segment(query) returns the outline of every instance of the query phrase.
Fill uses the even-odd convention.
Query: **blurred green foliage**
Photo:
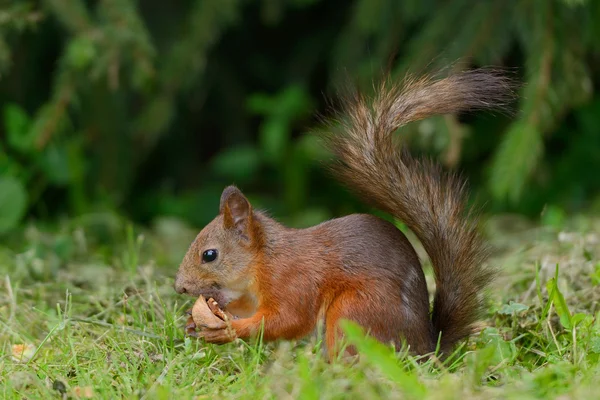
[[[543,210],[548,224],[558,224],[566,212],[599,206],[600,178],[600,97],[597,93],[600,69],[600,2],[588,0],[507,0],[503,1],[381,0],[330,1],[316,0],[190,0],[179,2],[116,0],[63,0],[0,2],[0,104],[3,122],[0,132],[0,233],[10,231],[26,216],[48,218],[64,215],[80,215],[99,210],[116,210],[144,223],[160,215],[173,215],[202,226],[214,216],[222,187],[236,182],[256,204],[295,226],[309,225],[338,214],[354,211],[362,206],[329,178],[321,163],[327,156],[309,131],[320,128],[317,115],[329,115],[328,101],[347,80],[366,88],[386,70],[397,78],[405,74],[493,65],[507,68],[523,84],[514,115],[462,115],[436,118],[409,126],[402,133],[415,152],[439,158],[447,167],[465,171],[480,200],[485,200],[490,211],[514,211],[537,217]]]

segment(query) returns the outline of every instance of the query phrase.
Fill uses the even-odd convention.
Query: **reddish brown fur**
[[[424,275],[416,253],[404,235],[390,223],[370,215],[352,215],[328,221],[314,227],[301,230],[286,228],[262,213],[255,211],[236,187],[225,188],[221,200],[220,214],[198,236],[192,244],[179,269],[175,285],[178,292],[215,298],[221,306],[243,318],[231,322],[239,338],[247,338],[257,333],[264,323],[264,340],[300,338],[312,332],[321,316],[325,317],[326,345],[335,354],[340,319],[353,320],[364,327],[378,340],[399,345],[404,339],[414,353],[423,354],[434,350],[438,335],[442,333],[442,349],[447,350],[470,332],[481,307],[480,293],[491,277],[491,272],[482,266],[486,252],[473,220],[465,213],[464,183],[454,176],[443,173],[434,164],[416,160],[393,144],[391,132],[405,123],[434,114],[493,106],[505,100],[506,80],[489,72],[472,71],[437,81],[425,79],[405,81],[402,87],[381,87],[373,101],[357,95],[348,105],[342,121],[343,132],[331,136],[331,148],[339,158],[339,176],[374,205],[404,221],[421,240],[433,263],[437,287],[433,314],[430,319],[428,295]],[[220,250],[216,261],[201,264],[201,252],[213,248]],[[218,343],[230,340],[216,332],[205,334],[207,340]]]

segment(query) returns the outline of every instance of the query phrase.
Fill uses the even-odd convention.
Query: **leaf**
[[[69,157],[67,150],[64,146],[50,145],[45,150],[39,161],[42,167],[42,169],[48,178],[50,182],[59,185],[67,185],[71,180],[71,170],[69,164]]]
[[[226,177],[235,181],[244,181],[255,175],[260,165],[260,158],[256,148],[248,145],[249,146],[241,146],[227,149],[217,155],[212,161],[212,168],[218,173]]]
[[[572,323],[571,314],[569,310],[566,302],[563,295],[560,291],[558,287],[556,278],[551,278],[546,285],[547,290],[549,294],[549,301],[552,301],[555,307],[557,313],[560,319],[561,325],[566,329],[571,329],[573,325]]]
[[[566,215],[565,211],[561,208],[557,206],[553,205],[548,205],[544,210],[541,217],[543,224],[559,229],[563,227],[566,219]]]
[[[25,212],[27,207],[27,194],[21,182],[15,178],[8,176],[0,176],[0,233],[4,233],[14,228],[19,223]]]
[[[70,41],[68,45],[66,51],[67,62],[73,67],[77,69],[83,69],[90,65],[96,56],[96,49],[92,40],[84,36],[80,36]]]
[[[531,176],[542,154],[543,148],[541,133],[535,126],[526,122],[521,121],[514,123],[503,140],[493,160],[491,177],[489,181],[492,193],[496,199],[501,200],[507,198],[514,203],[520,198],[528,178]]]
[[[563,2],[564,3],[570,7],[583,6],[587,3],[587,0],[562,0]]]
[[[323,144],[318,136],[313,134],[302,134],[296,141],[296,146],[303,154],[306,159],[314,163],[331,159],[334,157],[327,148]]]
[[[320,397],[319,385],[315,385],[315,377],[308,360],[306,356],[299,352],[297,359],[299,374],[300,381],[302,384],[299,394],[298,399],[319,399]]]
[[[285,202],[288,209],[294,213],[299,211],[305,207],[308,193],[308,176],[307,163],[303,156],[302,152],[295,147],[286,158],[283,168],[284,183],[283,186],[285,198]]]
[[[291,134],[287,121],[285,119],[277,117],[271,117],[266,120],[261,127],[259,137],[260,145],[264,153],[264,156],[267,161],[278,163],[285,155],[285,151],[290,140]]]
[[[0,141],[0,175],[21,176],[26,176],[27,174],[24,170],[24,166],[15,159],[5,152]]]
[[[474,385],[479,385],[484,378],[487,372],[490,367],[499,363],[498,360],[499,359],[497,342],[495,343],[488,343],[484,348],[480,349],[473,353],[467,358],[471,371],[471,377]]]
[[[600,354],[600,337],[593,337],[590,341],[590,351],[597,354]]]
[[[308,114],[312,109],[313,105],[307,91],[303,86],[297,85],[291,85],[278,95],[276,100],[279,105],[279,107],[275,109],[275,113],[280,115],[289,121],[293,120]]]
[[[257,93],[250,96],[247,101],[247,106],[250,111],[256,114],[263,115],[267,115],[271,112],[274,107],[274,101],[269,95],[262,93]]]
[[[265,119],[260,129],[259,136],[260,147],[264,154],[265,159],[270,162],[277,163],[283,161],[291,140],[293,121],[307,114],[312,108],[312,104],[309,96],[304,87],[297,85],[290,85],[282,91],[271,97],[263,94],[257,94],[251,97],[248,103],[248,108],[253,112],[264,115]]]
[[[481,332],[481,338],[485,343],[485,348],[491,346],[496,348],[493,357],[489,360],[494,364],[499,364],[505,362],[514,360],[518,353],[514,342],[505,340],[500,332],[496,328],[488,327]]]
[[[600,285],[600,263],[597,263],[594,267],[594,271],[591,276],[592,282],[595,285]]]
[[[578,314],[574,314],[571,318],[571,323],[573,327],[575,327],[579,325],[582,321],[588,321],[592,320],[592,317],[584,313],[576,313]]]
[[[498,314],[507,315],[511,315],[520,313],[529,309],[529,306],[524,305],[510,300],[509,304],[503,306],[498,312]]]
[[[30,132],[31,121],[26,112],[19,106],[15,104],[9,104],[4,107],[4,124],[7,136],[8,144],[14,149],[25,153],[34,148],[35,136],[31,130]]]

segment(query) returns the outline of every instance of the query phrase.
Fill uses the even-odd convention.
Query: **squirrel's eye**
[[[216,249],[211,249],[204,251],[202,255],[202,262],[205,263],[211,262],[215,260],[217,257],[218,253]]]

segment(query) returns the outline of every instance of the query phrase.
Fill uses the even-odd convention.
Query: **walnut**
[[[199,296],[192,309],[187,311],[188,317],[186,325],[186,334],[189,336],[198,337],[202,337],[201,333],[197,332],[197,328],[204,328],[213,330],[226,329],[231,330],[231,319],[233,318],[231,314],[221,309],[218,304],[213,298],[209,298],[208,302],[203,296]]]

